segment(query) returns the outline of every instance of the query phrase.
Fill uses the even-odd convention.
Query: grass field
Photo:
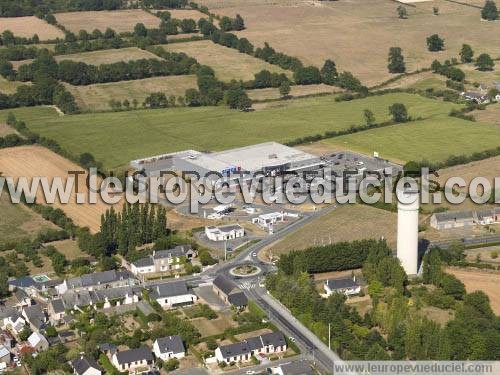
[[[338,92],[342,91],[338,88],[323,84],[315,84],[313,85],[297,85],[291,86],[290,96],[295,97],[324,93],[331,93]],[[247,90],[249,97],[253,100],[261,100],[278,99],[281,97],[278,88],[266,88],[262,89]]]
[[[69,239],[65,240],[48,243],[45,245],[51,245],[55,247],[59,251],[66,256],[66,258],[70,261],[80,257],[86,257],[89,255],[83,252],[78,246],[77,241]]]
[[[12,94],[16,92],[17,88],[18,87],[24,84],[30,84],[28,83],[16,81],[10,81],[1,76],[0,77],[0,93],[7,94]]]
[[[0,123],[0,137],[3,137],[10,134],[17,134],[17,131],[12,128],[6,124]]]
[[[265,41],[278,50],[299,58],[307,64],[322,65],[325,59],[333,58],[340,70],[350,70],[368,85],[374,85],[391,77],[387,70],[387,54],[390,47],[397,46],[402,48],[408,70],[410,71],[429,66],[434,59],[444,60],[453,57],[457,57],[462,44],[468,42],[476,51],[487,52],[496,58],[500,53],[500,46],[494,38],[488,38],[484,35],[497,35],[500,31],[500,22],[483,22],[477,9],[441,0],[418,3],[413,7],[406,7],[409,15],[408,19],[399,19],[396,9],[399,3],[385,0],[307,1],[254,1],[250,4],[241,0],[226,2],[208,0],[209,6],[218,3],[213,11],[219,14],[233,16],[238,12],[244,18],[247,29],[236,34],[246,37],[257,46],[261,46]],[[426,38],[435,32],[445,39],[446,48],[445,52],[435,53],[427,51]],[[436,5],[440,10],[440,16],[434,16],[432,9]]]
[[[57,177],[64,179],[68,177],[68,171],[75,171],[82,170],[77,165],[45,148],[37,146],[19,146],[19,147],[0,149],[0,171],[2,171],[4,176],[9,176],[15,179],[22,176],[30,179],[36,176],[52,178]],[[71,198],[68,204],[61,204],[57,199],[52,207],[61,208],[78,226],[87,226],[93,231],[97,231],[100,226],[100,217],[106,210],[108,206],[100,200],[95,204],[77,204],[74,189],[71,194]],[[81,192],[87,195],[88,191],[85,185],[85,175],[80,175],[79,182],[79,187]],[[42,204],[46,201],[40,188],[37,195],[37,202]],[[7,219],[10,215],[3,215]]]
[[[55,15],[58,22],[63,25],[66,29],[76,33],[83,29],[90,32],[96,29],[104,31],[109,27],[118,32],[128,32],[133,31],[134,27],[137,23],[142,23],[148,28],[157,28],[160,23],[160,19],[140,9],[133,9],[131,10],[101,11],[73,12],[59,13]]]
[[[159,57],[147,51],[142,50],[136,47],[132,47],[128,48],[104,50],[64,55],[55,56],[56,61],[71,60],[77,62],[83,62],[88,64],[97,65],[114,63],[122,61],[126,62],[129,61],[150,58],[160,59]],[[32,60],[24,60],[20,61],[11,62],[16,70],[21,65],[31,63]]]
[[[48,228],[56,228],[56,226],[45,220],[39,215],[32,211],[28,208],[21,204],[12,204],[9,198],[4,191],[0,199],[0,211],[3,215],[0,215],[0,241],[5,242],[17,240],[26,236],[33,237],[41,230]]]
[[[500,125],[500,104],[498,103],[496,104],[487,106],[485,110],[478,110],[473,112],[474,117],[479,121],[492,123],[496,125]]]
[[[154,92],[161,92],[167,95],[184,96],[186,90],[190,88],[197,88],[196,77],[188,75],[180,76],[156,77],[147,79],[83,86],[78,86],[66,85],[70,92],[74,95],[78,105],[84,111],[100,111],[109,109],[109,102],[110,98],[120,101],[127,99],[132,103],[133,99],[137,99],[140,107],[148,95]]]
[[[274,72],[292,74],[278,67],[248,55],[240,53],[236,50],[219,45],[207,40],[193,42],[177,43],[163,46],[167,51],[183,52],[190,56],[196,58],[199,63],[207,65],[213,68],[218,78],[225,81],[229,81],[233,79],[240,80],[250,80],[254,78],[254,74],[264,69]]]
[[[45,108],[16,109],[11,111],[27,123],[30,129],[44,136],[55,139],[65,148],[76,154],[90,152],[108,167],[122,166],[135,159],[142,157],[192,148],[200,150],[219,150],[273,140],[284,142],[300,137],[332,130],[346,129],[352,125],[363,123],[363,109],[368,108],[373,111],[378,121],[389,119],[388,107],[395,102],[405,103],[412,115],[430,118],[431,129],[439,124],[432,119],[447,112],[457,105],[450,103],[444,103],[414,95],[398,93],[372,97],[348,102],[335,102],[334,96],[329,96],[285,101],[272,103],[274,107],[248,113],[233,111],[223,107],[177,108],[161,110],[143,110],[128,112],[77,115],[60,117],[53,109]],[[490,137],[474,147],[481,150],[485,143],[495,141]],[[5,119],[9,111],[0,111],[0,120]],[[435,146],[444,154],[447,150],[436,142]],[[407,129],[415,124],[401,126]],[[407,143],[400,148],[409,148]],[[453,133],[453,128],[446,130]]]
[[[400,125],[396,125],[326,140],[321,143],[330,145],[334,148],[339,149],[349,148],[362,153],[371,154],[375,151],[379,152],[381,157],[401,162],[426,159],[432,161],[441,161],[452,155],[469,155],[477,151],[495,148],[500,144],[500,127],[486,123],[472,122],[446,116],[439,116],[434,118]]]
[[[326,215],[311,222],[294,232],[288,235],[276,244],[265,250],[266,255],[272,254],[274,256],[290,252],[292,250],[302,250],[312,246],[327,244],[333,242],[349,241],[363,239],[378,239],[383,236],[387,239],[389,245],[394,247],[396,240],[396,234],[397,214],[364,205],[349,205],[340,206]]]
[[[28,16],[26,17],[0,18],[0,33],[6,30],[9,30],[13,32],[15,36],[31,38],[36,33],[41,40],[52,40],[58,38],[64,38],[64,33],[56,27],[34,16]]]
[[[475,66],[471,64],[468,64],[462,67],[466,74],[466,79],[472,83],[476,82],[484,85],[489,86],[493,84],[493,82],[500,82],[500,61],[495,61],[496,65],[493,71],[481,71],[477,70]]]

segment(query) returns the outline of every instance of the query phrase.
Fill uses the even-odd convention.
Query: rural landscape
[[[311,375],[353,373],[338,367],[356,361],[458,361],[492,361],[493,370],[473,374],[500,373],[500,197],[500,62],[500,2],[491,0],[175,0],[0,0],[0,374],[163,374]],[[315,200],[320,182],[342,193],[329,202]],[[420,194],[429,169],[432,195],[452,198],[425,202]],[[367,202],[362,193],[366,176],[378,176],[365,195],[383,197]],[[257,181],[259,195],[248,203],[245,189]],[[218,194],[224,187],[237,189],[229,204]],[[299,199],[301,203],[279,202],[279,193]],[[418,182],[418,188],[402,184],[407,177]],[[205,176],[203,190],[196,184],[196,176]],[[402,192],[416,201],[400,201]],[[144,200],[141,191],[152,189]],[[300,176],[303,186],[292,183]],[[160,186],[151,183],[160,176]]]

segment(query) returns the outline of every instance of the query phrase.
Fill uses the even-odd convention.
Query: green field
[[[364,123],[362,111],[366,108],[371,109],[379,122],[389,119],[388,107],[395,102],[401,102],[406,104],[412,116],[420,116],[430,119],[430,123],[439,126],[431,119],[447,114],[456,104],[440,102],[415,95],[397,93],[346,102],[335,102],[333,96],[276,102],[269,108],[248,113],[244,113],[220,107],[180,108],[157,110],[143,110],[113,113],[87,114],[60,117],[51,108],[25,108],[12,110],[18,118],[26,121],[29,128],[43,136],[55,139],[66,149],[76,154],[90,152],[107,167],[111,168],[125,165],[131,160],[146,156],[192,148],[200,150],[219,150],[273,140],[282,142],[331,130],[347,129],[351,126]],[[9,111],[0,111],[0,120],[6,116]],[[475,148],[483,149],[482,145]]]
[[[398,161],[420,160],[425,159],[432,161],[441,161],[452,155],[469,155],[475,152],[498,147],[500,143],[500,127],[492,124],[466,121],[461,119],[445,116],[439,116],[435,118],[401,125],[396,125],[341,137],[326,140],[322,143],[344,148],[346,147],[364,153],[371,154],[375,151],[379,152],[380,156]]]
[[[10,81],[1,76],[0,77],[0,93],[7,94],[14,94],[19,86],[20,86],[28,83],[25,83],[17,81]]]

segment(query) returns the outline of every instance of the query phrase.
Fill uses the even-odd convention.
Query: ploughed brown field
[[[64,33],[56,27],[34,16],[29,16],[25,17],[0,18],[0,33],[6,30],[10,30],[16,36],[30,38],[35,34],[37,34],[40,40],[53,40],[57,38],[64,38]]]
[[[236,33],[241,37],[247,37],[255,46],[262,46],[266,41],[277,50],[300,58],[304,63],[321,66],[326,58],[332,58],[341,70],[351,71],[369,86],[380,83],[392,77],[387,68],[387,59],[389,47],[401,46],[407,65],[408,71],[429,67],[434,59],[443,61],[452,57],[457,57],[463,43],[469,43],[476,52],[487,52],[497,58],[500,54],[500,47],[495,38],[486,36],[498,35],[500,31],[500,22],[486,22],[481,20],[479,9],[441,0],[415,3],[407,7],[409,19],[399,19],[396,9],[400,3],[384,0],[304,1],[254,1],[250,3],[238,1],[221,2],[206,0],[206,4],[213,7],[212,11],[218,14],[232,16],[239,14],[244,18],[247,29]],[[445,39],[445,51],[436,53],[427,51],[426,38],[435,33]],[[433,7],[438,7],[440,11],[438,16],[433,16]]]
[[[0,170],[5,177],[12,177],[16,180],[20,177],[26,177],[29,181],[34,177],[47,177],[50,179],[57,177],[64,179],[68,177],[68,171],[82,171],[80,167],[59,155],[45,148],[37,146],[21,146],[19,147],[0,149]],[[100,217],[110,206],[99,200],[96,204],[77,204],[74,189],[68,204],[61,204],[57,199],[53,206],[61,209],[78,225],[83,227],[88,226],[92,232],[97,232],[100,227]],[[79,191],[87,195],[88,191],[85,185],[86,175],[80,175],[78,181]],[[37,202],[41,204],[45,203],[44,197],[40,187],[36,196]]]
[[[118,32],[129,32],[133,31],[134,27],[137,23],[142,23],[148,28],[157,28],[161,22],[159,18],[141,9],[133,9],[131,10],[99,11],[75,12],[61,13],[55,14],[57,21],[65,27],[68,31],[77,32],[84,30],[91,32],[96,29],[104,32],[109,27]]]

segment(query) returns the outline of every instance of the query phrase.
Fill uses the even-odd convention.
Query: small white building
[[[28,341],[29,345],[38,352],[42,352],[43,351],[48,350],[49,346],[50,346],[46,338],[41,334],[37,332],[34,332],[29,336]]]
[[[173,336],[169,336],[157,339],[153,345],[153,351],[156,357],[164,361],[168,361],[169,359],[174,358],[180,359],[185,357],[185,348],[182,340],[180,336],[175,335]]]
[[[328,280],[324,281],[324,289],[327,298],[334,293],[341,293],[347,296],[360,294],[361,289],[360,285],[356,281],[356,277],[350,278],[343,278]]]
[[[127,350],[115,353],[112,357],[111,361],[113,365],[118,371],[123,372],[127,371],[129,374],[133,374],[151,370],[154,360],[152,353],[150,349],[146,347],[142,347],[140,348]]]
[[[243,237],[245,234],[244,228],[238,224],[231,224],[233,225],[217,226],[209,226],[205,227],[205,233],[208,239],[212,241],[223,241],[230,240]]]
[[[188,290],[186,283],[182,281],[178,282],[172,282],[155,286],[150,289],[150,297],[155,300],[164,308],[168,309],[195,304],[199,298],[195,294]]]
[[[284,222],[287,217],[299,218],[299,214],[280,211],[282,212],[274,212],[270,213],[262,214],[252,219],[252,223],[256,224],[260,226],[265,229],[267,229],[279,222]]]

